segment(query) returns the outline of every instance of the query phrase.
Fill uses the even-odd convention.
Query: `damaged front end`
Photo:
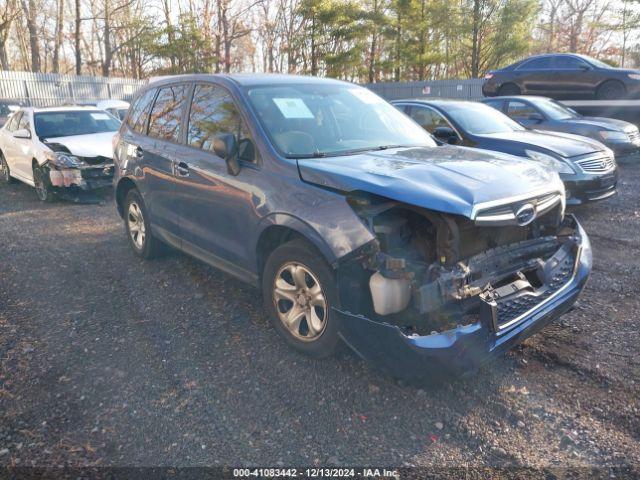
[[[569,309],[585,284],[591,268],[591,250],[587,236],[574,217],[564,215],[564,195],[558,192],[496,205],[478,205],[471,218],[428,210],[367,194],[351,194],[348,198],[350,205],[375,235],[377,239],[338,261],[338,273],[342,338],[361,356],[401,377],[431,377],[450,373],[463,374],[475,371],[482,363],[517,344]]]
[[[101,156],[87,157],[74,155],[63,145],[55,143],[45,143],[52,150],[46,155],[46,160],[40,167],[43,171],[45,180],[56,194],[74,200],[79,200],[79,195],[85,192],[94,192],[112,187],[114,168],[113,159]]]

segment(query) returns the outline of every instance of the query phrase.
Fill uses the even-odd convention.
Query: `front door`
[[[253,229],[253,223],[257,221],[255,196],[260,194],[253,187],[260,172],[256,160],[256,152],[248,130],[231,95],[224,87],[209,82],[195,85],[186,132],[186,144],[176,166],[177,200],[180,206],[180,229],[183,249],[214,264],[220,268],[236,273],[238,269],[251,272],[255,266],[249,263],[253,255],[251,242],[245,241],[248,232]],[[213,152],[214,138],[224,134],[234,134],[239,146],[241,169],[238,175],[228,173],[226,161]]]

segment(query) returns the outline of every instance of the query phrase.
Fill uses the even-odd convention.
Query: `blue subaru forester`
[[[453,146],[437,147],[431,137],[413,121],[367,89],[341,81],[293,76],[257,75],[190,75],[173,77],[149,84],[139,92],[114,142],[116,202],[133,252],[143,258],[153,258],[168,244],[263,290],[264,303],[275,328],[292,347],[315,357],[327,356],[342,341],[364,358],[402,377],[426,377],[473,372],[485,361],[514,346],[569,309],[581,291],[591,270],[591,250],[586,234],[574,218],[565,214],[564,186],[556,173],[528,161],[502,154]]]

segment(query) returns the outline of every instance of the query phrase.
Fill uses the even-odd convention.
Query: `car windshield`
[[[442,108],[461,129],[473,135],[477,135],[503,133],[525,130],[523,127],[499,111],[485,104],[468,102],[469,103],[452,103],[448,105],[443,105]]]
[[[535,102],[535,104],[545,115],[554,120],[564,120],[574,118],[578,118],[579,116],[576,112],[554,101],[548,100],[540,100]]]
[[[41,138],[50,138],[81,135],[110,132],[114,132],[118,130],[120,126],[120,121],[113,116],[106,112],[101,110],[81,110],[77,111],[69,110],[70,111],[38,112],[34,114],[34,123],[36,135]]]
[[[437,146],[430,135],[397,109],[367,89],[353,85],[319,84],[301,84],[296,85],[253,87],[247,91],[250,102],[272,142],[286,157],[293,158],[334,156],[352,154],[357,152],[403,146]]]

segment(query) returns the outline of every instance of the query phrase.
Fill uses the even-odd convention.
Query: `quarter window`
[[[218,135],[231,134],[235,135],[239,148],[239,158],[244,161],[255,162],[255,154],[250,135],[230,94],[222,87],[211,84],[196,85],[190,110],[187,137],[187,142],[190,146],[212,152],[214,140]]]
[[[153,107],[151,111],[148,131],[149,135],[160,139],[175,142],[179,141],[180,135],[180,130],[183,106],[186,104],[187,85],[174,85],[160,89],[157,96]]]
[[[435,111],[427,108],[411,107],[409,113],[412,119],[417,123],[425,130],[430,133],[434,132],[437,127],[450,127],[449,123],[444,118],[442,115]]]
[[[154,97],[157,91],[156,89],[150,89],[137,99],[131,109],[131,112],[127,120],[127,123],[132,130],[140,134],[145,134],[149,112],[150,112]]]

